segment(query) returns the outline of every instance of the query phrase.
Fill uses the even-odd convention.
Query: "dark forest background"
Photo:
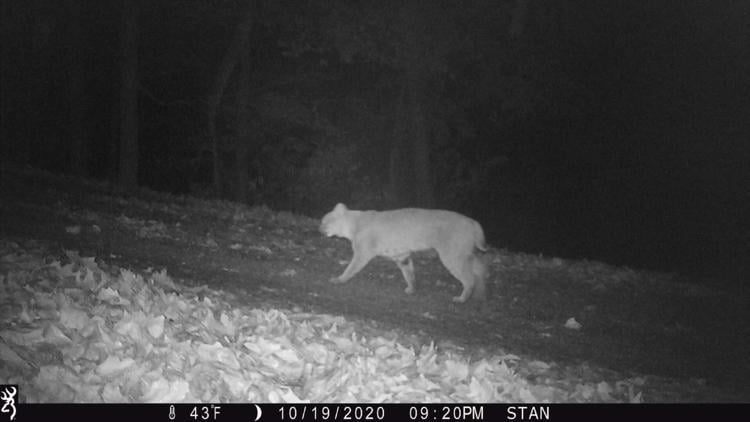
[[[744,1],[538,1],[534,0],[410,1],[171,0],[139,1],[18,0],[0,2],[2,34],[0,57],[0,136],[2,160],[59,172],[109,180],[127,192],[137,187],[227,199],[320,217],[338,201],[355,208],[432,207],[458,210],[481,221],[492,245],[534,253],[588,259],[739,281],[748,278],[750,249],[750,3]]]

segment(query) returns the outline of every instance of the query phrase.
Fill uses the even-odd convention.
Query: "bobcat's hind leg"
[[[461,303],[466,302],[472,294],[476,284],[475,276],[472,270],[472,254],[466,255],[450,256],[450,254],[438,251],[441,261],[451,274],[455,278],[462,284],[463,289],[461,294],[452,298],[453,301]]]

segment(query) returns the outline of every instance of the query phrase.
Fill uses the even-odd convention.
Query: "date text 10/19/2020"
[[[549,420],[550,411],[549,406],[499,406],[500,408],[492,408],[492,412],[484,405],[464,405],[460,404],[452,405],[439,404],[363,405],[283,405],[277,409],[279,420],[285,422],[322,421],[383,421],[398,420],[419,421],[482,421],[502,416],[504,420]]]

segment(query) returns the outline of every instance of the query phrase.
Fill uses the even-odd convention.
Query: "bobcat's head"
[[[348,215],[349,211],[345,205],[341,203],[338,203],[331,212],[327,213],[323,218],[319,229],[321,233],[329,237],[335,236],[347,238],[351,240],[353,227],[352,226],[352,222]]]

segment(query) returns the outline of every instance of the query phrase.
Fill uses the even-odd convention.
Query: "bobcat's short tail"
[[[484,252],[488,250],[486,243],[484,234],[482,228],[478,222],[474,221],[473,227],[475,247],[480,250]]]
[[[484,301],[487,297],[487,288],[488,268],[484,257],[475,255],[471,258],[475,261],[472,262],[472,270],[474,277],[474,286],[472,292],[472,298],[477,300]]]
[[[487,291],[488,266],[485,260],[486,257],[478,255],[474,255],[473,268],[475,283],[472,293],[473,298],[483,301],[486,299]],[[477,249],[485,253],[488,249],[483,230],[481,226],[478,222],[474,221],[474,225],[473,229],[474,235],[474,244]]]

